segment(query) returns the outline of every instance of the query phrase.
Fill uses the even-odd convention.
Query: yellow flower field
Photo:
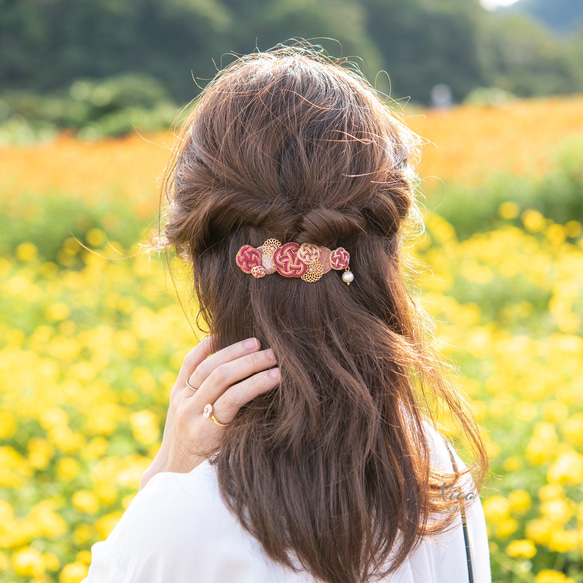
[[[162,258],[141,253],[128,231],[131,216],[134,234],[155,223],[158,200],[156,181],[168,158],[172,135],[83,144],[64,137],[53,144],[0,151],[0,244],[5,251],[0,265],[0,582],[75,583],[87,574],[91,544],[106,537],[132,499],[161,438],[168,395],[185,353],[196,343],[199,332],[189,326]],[[559,223],[543,213],[534,199],[532,207],[517,201],[509,187],[490,218],[494,225],[461,238],[453,224],[435,212],[428,213],[426,233],[408,246],[416,271],[411,290],[436,321],[436,334],[442,354],[459,369],[458,383],[467,394],[489,447],[493,474],[482,495],[490,537],[494,582],[583,583],[583,235],[580,215]],[[554,169],[554,154],[567,139],[583,135],[583,97],[517,103],[500,109],[460,107],[446,113],[428,112],[409,121],[429,141],[421,168],[428,196],[434,176],[459,189],[488,188],[491,173],[510,172],[526,184],[538,181]],[[74,215],[50,210],[53,199],[79,202]],[[575,175],[562,177],[583,197],[583,180]],[[185,277],[178,292],[182,300],[188,299],[188,281]],[[186,301],[189,320],[197,309]],[[573,160],[573,168],[583,167],[583,159]],[[444,429],[456,436],[444,419]]]

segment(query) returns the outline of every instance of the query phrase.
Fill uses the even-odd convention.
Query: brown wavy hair
[[[168,202],[164,224],[165,243],[191,262],[197,303],[217,340],[216,350],[253,335],[273,349],[282,374],[281,385],[242,407],[213,458],[224,500],[272,559],[294,569],[303,568],[324,582],[355,583],[395,571],[425,535],[448,531],[456,515],[439,494],[442,483],[453,484],[460,474],[442,474],[430,466],[429,443],[424,424],[435,404],[444,402],[473,453],[472,471],[479,487],[489,465],[479,429],[462,395],[448,378],[448,367],[438,354],[427,318],[407,289],[401,249],[407,225],[419,224],[413,163],[420,142],[350,61],[335,59],[305,41],[294,46],[279,45],[271,50],[241,56],[220,71],[197,97],[165,177],[164,189]],[[247,244],[257,247],[269,238],[348,249],[355,280],[349,287],[340,279],[341,272],[329,272],[314,284],[273,274],[259,279],[241,272],[234,260],[240,246]]]

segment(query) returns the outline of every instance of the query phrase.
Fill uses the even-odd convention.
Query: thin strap
[[[472,560],[471,556],[469,536],[467,527],[467,523],[464,503],[461,496],[458,499],[460,506],[460,511],[462,519],[463,532],[464,538],[467,561],[469,583],[474,583]],[[457,473],[457,465],[452,451],[451,446],[447,440],[445,441],[455,473]]]

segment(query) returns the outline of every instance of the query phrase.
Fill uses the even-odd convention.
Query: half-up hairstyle
[[[457,516],[439,494],[443,483],[451,484],[461,475],[443,474],[430,466],[430,446],[424,425],[431,416],[430,403],[445,403],[475,456],[471,469],[479,486],[488,466],[484,445],[468,406],[451,381],[428,332],[427,317],[411,296],[404,280],[401,250],[406,225],[419,220],[411,159],[418,154],[418,139],[398,118],[354,67],[347,67],[305,43],[295,47],[282,46],[240,57],[217,74],[195,101],[163,184],[168,201],[164,229],[167,242],[192,264],[196,298],[220,349],[253,335],[273,350],[282,374],[281,385],[244,406],[228,428],[219,452],[213,457],[224,501],[273,560],[293,568],[303,568],[322,581],[332,583],[362,583],[373,574],[394,572],[425,535],[447,531]],[[272,275],[257,280],[237,267],[234,259],[241,245],[259,246],[269,238],[347,249],[355,279],[349,287],[341,280],[341,272],[330,272],[314,283]]]

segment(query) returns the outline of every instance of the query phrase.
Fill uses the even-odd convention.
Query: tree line
[[[185,103],[191,100],[214,74],[238,54],[267,49],[290,39],[304,38],[322,46],[331,56],[359,57],[356,62],[375,86],[395,99],[404,98],[428,106],[432,87],[439,83],[450,86],[454,102],[462,102],[476,87],[497,87],[521,97],[583,92],[583,26],[559,37],[529,15],[518,10],[487,12],[477,0],[83,0],[0,0],[0,99],[7,91],[9,95],[4,101],[5,112],[23,101],[14,92],[31,92],[41,96],[69,95],[76,81],[77,94],[84,94],[77,81],[86,79],[86,91],[95,81],[131,73],[138,88],[143,80],[148,101],[155,92],[163,102]],[[561,0],[560,5],[577,4],[580,0]],[[63,116],[70,115],[69,106],[61,106]],[[133,83],[123,76],[125,87]],[[139,89],[134,102],[140,104]]]

